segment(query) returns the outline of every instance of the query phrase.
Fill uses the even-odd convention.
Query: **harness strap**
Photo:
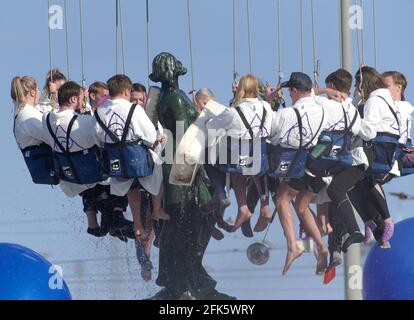
[[[70,168],[77,182],[80,183],[80,181],[78,173],[76,169],[70,156],[69,145],[70,134],[74,123],[78,117],[78,115],[74,115],[69,124],[66,137],[66,150],[63,146],[59,141],[56,136],[52,129],[50,122],[50,114],[52,113],[49,113],[46,119],[47,125],[49,132],[54,140],[55,143],[62,152],[66,158],[69,163]]]
[[[400,132],[401,130],[401,125],[396,112],[395,111],[387,101],[384,97],[380,96],[376,96],[382,99],[388,106],[390,110],[397,122],[399,128],[398,130],[400,134],[402,132]]]

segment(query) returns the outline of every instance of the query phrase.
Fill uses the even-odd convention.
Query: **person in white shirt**
[[[80,115],[75,112],[84,101],[84,91],[79,85],[74,82],[67,82],[58,89],[59,96],[58,100],[60,107],[58,112],[50,112],[43,116],[43,129],[45,133],[46,142],[58,153],[63,153],[60,147],[67,148],[69,153],[84,152],[90,152],[98,143],[94,134],[96,122],[93,117],[85,115]],[[88,220],[88,233],[98,237],[104,236],[109,232],[114,236],[119,237],[120,230],[126,231],[132,227],[132,223],[124,219],[123,214],[123,208],[115,207],[113,211],[100,210],[102,214],[101,227],[99,227],[94,210],[85,210]],[[96,187],[98,182],[104,184],[108,182],[103,181],[99,181],[89,184],[83,184],[66,181],[61,177],[60,186],[62,190],[68,197],[72,198],[81,195],[85,204],[87,197],[90,203],[91,197],[96,198],[97,196],[93,189],[99,190],[103,187]],[[80,169],[76,167],[77,163],[72,163],[70,170],[71,176],[77,176],[76,172]],[[70,135],[66,134],[71,123],[71,127]],[[65,171],[61,168],[62,173]]]
[[[359,135],[365,142],[359,141],[361,145],[367,146],[367,142],[369,142],[381,134],[391,135],[395,137],[401,136],[401,113],[386,85],[382,76],[378,71],[371,67],[363,66],[357,73],[355,77],[356,81],[356,88],[361,88],[362,92],[362,97],[367,99],[363,108],[363,118]],[[368,242],[374,231],[374,234],[381,245],[387,243],[392,237],[394,230],[394,225],[390,215],[384,192],[379,184],[370,177],[366,176],[348,194],[352,203],[362,218],[365,224],[365,242]],[[363,148],[367,156],[371,149]],[[375,209],[374,211],[367,205],[373,205]],[[363,81],[360,83],[361,77]]]
[[[329,237],[329,245],[331,260],[329,266],[331,268],[341,264],[341,251],[346,252],[349,246],[355,243],[359,243],[363,241],[364,237],[360,231],[354,213],[352,205],[347,196],[348,191],[352,189],[354,185],[364,178],[365,172],[368,167],[368,162],[365,155],[361,158],[360,154],[363,153],[362,147],[353,145],[352,152],[352,166],[346,168],[340,172],[334,175],[332,180],[326,190],[330,200],[329,220],[333,228],[333,232]],[[352,99],[348,95],[351,89],[353,80],[352,75],[346,70],[340,69],[329,75],[326,79],[327,88],[336,90],[342,93],[344,99],[341,103],[334,100],[325,100],[323,97],[316,100],[323,105],[328,114],[328,130],[345,130],[345,125],[343,111],[345,110],[348,127],[352,124],[351,130],[352,134],[349,138],[354,142],[360,131],[361,125],[361,120],[358,111],[352,102]],[[346,234],[350,235],[342,245],[342,238]],[[335,110],[340,114],[330,116],[329,114]]]
[[[43,113],[47,113],[52,111],[56,111],[59,109],[58,96],[58,91],[61,86],[67,82],[66,76],[58,69],[53,69],[47,72],[44,88],[44,92],[42,97],[37,107],[39,111]]]
[[[17,77],[13,78],[11,86],[11,96],[15,105],[14,116],[15,114],[14,128],[14,132],[17,144],[21,150],[32,146],[39,145],[45,142],[45,133],[43,129],[42,120],[43,114],[35,107],[38,105],[40,97],[40,91],[34,78],[26,76],[22,77]]]
[[[157,156],[151,149],[149,151],[154,159],[154,170],[151,176],[136,179],[130,178],[111,178],[111,193],[119,196],[123,196],[127,194],[132,213],[133,213],[134,229],[137,240],[146,242],[148,237],[141,220],[140,209],[141,204],[140,197],[140,185],[152,195],[153,208],[152,217],[155,220],[168,220],[169,216],[165,213],[161,207],[162,187],[162,170],[161,165]],[[127,76],[121,75],[117,75],[109,79],[107,83],[111,100],[97,109],[95,115],[110,132],[120,139],[125,129],[124,127],[130,110],[133,105],[130,101],[131,97],[132,82]],[[126,142],[130,142],[138,140],[142,140],[144,144],[150,148],[157,142],[157,133],[153,124],[146,114],[142,107],[137,107],[133,113],[126,137]],[[115,143],[100,124],[96,123],[95,129],[98,141],[102,147],[106,143]]]
[[[273,114],[273,120],[271,133],[269,139],[274,146],[280,145],[285,148],[294,149],[299,149],[300,145],[300,137],[302,136],[302,146],[310,149],[316,145],[320,134],[326,128],[326,122],[323,108],[319,105],[317,105],[314,97],[312,97],[312,81],[306,74],[298,72],[294,72],[288,81],[280,86],[289,88],[289,93],[292,100],[293,106],[289,108],[281,109]],[[290,205],[303,188],[320,188],[325,185],[310,175],[306,174],[303,178],[284,181],[280,186],[277,193],[277,207],[280,219],[287,242],[288,250],[283,273],[285,275],[295,259],[297,259],[303,252],[296,242],[294,227],[294,219]],[[323,274],[326,270],[328,251],[321,239],[321,235],[313,215],[310,210],[298,210],[302,222],[309,235],[314,238],[317,245],[318,251],[317,274]],[[302,119],[302,130],[299,129],[298,116]]]
[[[91,107],[91,109],[92,113],[96,112],[97,108],[105,103],[110,99],[108,87],[105,83],[97,81],[90,85],[88,92],[89,94],[89,100]]]
[[[264,230],[271,219],[272,215],[269,208],[269,202],[268,197],[262,187],[264,177],[261,172],[261,155],[257,155],[255,159],[251,159],[250,151],[250,140],[265,139],[269,136],[271,130],[272,118],[272,109],[268,103],[257,98],[258,94],[258,82],[255,76],[251,75],[245,75],[240,80],[233,106],[227,109],[219,115],[211,119],[206,125],[208,130],[225,130],[226,136],[231,138],[232,161],[235,157],[239,163],[252,161],[259,165],[259,170],[251,170],[256,172],[253,178],[255,181],[260,194],[264,195],[261,199],[260,217],[255,227],[255,231],[260,232]],[[231,231],[234,232],[240,228],[242,224],[251,218],[252,214],[247,205],[246,193],[248,176],[238,173],[231,173],[231,184],[234,189],[238,205],[238,214],[234,225]],[[219,157],[219,165],[227,163]],[[237,153],[233,158],[233,151]],[[227,150],[227,144],[223,143]],[[250,133],[248,126],[252,129]]]
[[[405,98],[405,91],[407,87],[407,80],[405,76],[401,73],[397,71],[389,71],[384,73],[383,72],[384,82],[390,92],[399,111],[401,115],[401,133],[400,144],[405,145],[412,140],[411,139],[412,115],[414,111],[414,106],[409,102]]]

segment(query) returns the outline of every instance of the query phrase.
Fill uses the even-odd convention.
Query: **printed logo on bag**
[[[288,171],[290,164],[290,162],[281,162],[280,167],[279,165],[279,170],[282,172],[284,172]]]
[[[73,175],[72,171],[70,167],[63,167],[63,172],[66,177],[71,178]]]
[[[121,167],[120,165],[120,161],[118,160],[114,160],[110,162],[111,171],[114,172],[119,172]]]
[[[342,151],[342,147],[340,146],[335,146],[332,148],[331,155],[333,157],[337,157],[340,153]]]

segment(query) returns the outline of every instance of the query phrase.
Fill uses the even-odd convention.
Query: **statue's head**
[[[153,82],[164,82],[171,83],[178,78],[178,77],[187,73],[187,69],[183,67],[181,62],[175,58],[171,53],[164,52],[157,55],[154,59],[152,65],[153,70],[149,77]]]

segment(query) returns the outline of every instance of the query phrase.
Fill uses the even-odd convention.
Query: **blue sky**
[[[2,58],[0,62],[0,101],[6,115],[0,119],[2,158],[0,167],[2,203],[0,210],[0,242],[16,242],[32,247],[64,266],[76,297],[103,298],[140,298],[156,290],[153,284],[145,285],[137,279],[132,243],[127,248],[109,239],[100,241],[85,237],[86,223],[81,210],[80,199],[68,200],[59,190],[33,185],[12,134],[12,105],[9,92],[11,78],[16,75],[32,75],[43,87],[45,75],[49,67],[47,17],[47,0],[14,0],[3,4],[0,25],[0,40],[2,44]],[[310,257],[303,258],[289,277],[282,280],[280,275],[284,257],[284,250],[276,250],[269,264],[262,270],[249,265],[244,256],[244,250],[251,242],[237,234],[220,243],[212,242],[205,260],[215,277],[220,280],[220,288],[245,298],[291,298],[342,299],[342,280],[338,279],[334,285],[324,289],[319,278],[312,277],[314,260]],[[230,100],[233,64],[232,33],[232,0],[192,0],[193,45],[195,88],[210,87],[216,94],[217,100],[225,104]],[[391,69],[402,71],[408,77],[409,85],[406,96],[412,101],[411,81],[414,77],[412,62],[411,24],[414,2],[407,0],[376,0],[378,70],[383,71]],[[105,81],[115,73],[115,0],[84,0],[85,73],[87,85],[98,79]],[[151,57],[162,51],[169,51],[178,57],[186,67],[190,68],[186,0],[150,0]],[[276,0],[251,0],[250,5],[252,48],[252,72],[262,79],[276,84],[278,67],[276,24]],[[135,81],[147,83],[145,0],[122,0],[125,40],[126,73]],[[340,67],[338,1],[326,0],[315,0],[316,50],[321,63],[321,84],[327,74]],[[300,41],[300,0],[281,0],[282,67],[285,77],[301,68]],[[69,0],[68,14],[71,73],[72,79],[81,80],[78,1]],[[249,72],[247,36],[246,5],[245,0],[237,0],[237,64],[239,75]],[[373,65],[372,1],[364,0],[364,52],[366,64]],[[304,21],[305,71],[311,75],[313,70],[310,1],[305,1]],[[52,31],[53,66],[66,72],[65,34],[63,30]],[[390,198],[389,203],[395,218],[413,216],[411,202],[402,203]],[[116,268],[126,268],[125,285],[111,293],[110,280]],[[391,182],[386,190],[412,192],[412,176]],[[277,222],[272,228],[270,240],[280,247],[285,246],[280,226]],[[181,87],[186,91],[191,90],[191,73],[181,79]],[[355,31],[353,34],[353,62],[355,71],[358,63]],[[121,248],[130,258],[117,254],[118,260],[105,260]],[[80,266],[74,262],[86,259],[91,259]],[[51,0],[52,4],[63,5],[63,1]],[[82,281],[80,273],[91,281]],[[245,290],[256,286],[250,293]]]

